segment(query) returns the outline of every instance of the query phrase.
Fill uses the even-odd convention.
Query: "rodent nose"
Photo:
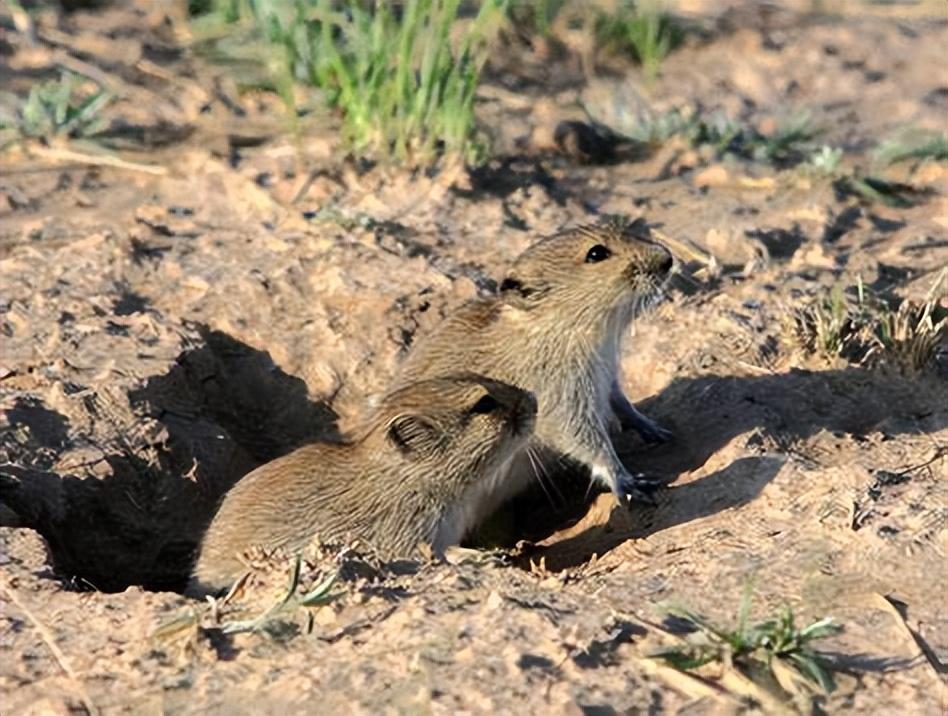
[[[644,258],[643,267],[649,273],[653,275],[665,276],[670,272],[674,264],[674,260],[670,251],[664,245],[654,242],[648,248],[648,252]]]

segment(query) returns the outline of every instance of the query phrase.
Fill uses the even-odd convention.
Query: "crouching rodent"
[[[607,430],[616,422],[639,431],[647,441],[665,441],[672,435],[638,412],[624,396],[617,382],[620,339],[634,317],[656,297],[673,267],[673,257],[665,247],[653,241],[645,221],[609,217],[594,225],[580,226],[539,241],[524,251],[509,269],[496,296],[469,301],[412,349],[401,367],[396,385],[442,374],[458,366],[525,388],[535,394],[539,405],[535,437],[505,468],[505,475],[496,480],[498,491],[487,496],[479,516],[484,517],[504,500],[524,488],[538,468],[536,448],[542,446],[590,466],[593,477],[608,486],[622,502],[627,497],[643,497],[639,488],[655,484],[627,472],[617,457]]]
[[[483,494],[497,489],[490,483],[501,467],[532,435],[538,405],[531,393],[494,380],[468,374],[417,381],[390,392],[348,441],[304,446],[249,473],[227,493],[202,542],[189,590],[194,595],[218,592],[234,581],[245,569],[241,557],[251,548],[301,550],[310,540],[338,543],[357,538],[383,557],[408,556],[423,542],[437,554],[458,541],[470,530]]]

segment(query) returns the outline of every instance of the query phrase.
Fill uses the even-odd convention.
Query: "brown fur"
[[[638,310],[642,310],[655,295],[671,270],[672,256],[666,248],[652,240],[645,222],[611,217],[594,225],[578,227],[539,241],[518,257],[504,279],[499,296],[468,302],[411,351],[401,369],[398,380],[401,384],[446,373],[459,366],[533,391],[539,403],[535,440],[507,468],[506,476],[495,479],[498,489],[481,504],[481,517],[524,486],[541,468],[537,446],[547,448],[590,466],[594,477],[622,498],[635,491],[635,480],[618,461],[607,431],[615,421],[630,423],[648,439],[663,440],[671,435],[635,410],[623,396],[617,382],[617,365],[621,336]],[[605,249],[609,254],[606,259],[595,260]]]
[[[352,439],[338,444],[310,444],[250,472],[227,494],[202,543],[190,590],[195,595],[226,588],[243,570],[242,555],[252,548],[300,550],[312,539],[336,543],[358,538],[384,557],[406,556],[424,542],[437,553],[460,540],[471,527],[468,503],[480,503],[484,477],[493,474],[532,433],[537,406],[532,394],[499,382],[472,375],[423,380],[390,392]]]

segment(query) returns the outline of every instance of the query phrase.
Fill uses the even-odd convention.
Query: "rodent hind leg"
[[[674,437],[673,433],[638,411],[622,392],[617,379],[612,384],[610,392],[610,405],[619,423],[623,429],[633,429],[639,434],[646,443],[656,444],[668,442]]]

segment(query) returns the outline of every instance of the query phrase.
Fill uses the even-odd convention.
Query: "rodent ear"
[[[502,282],[500,286],[500,290],[502,293],[513,292],[521,292],[523,288],[522,282],[518,279],[508,275]]]
[[[649,239],[651,234],[649,225],[643,217],[637,217],[627,228],[627,233],[637,238]]]
[[[528,286],[521,280],[511,275],[503,280],[500,286],[501,296],[506,303],[517,308],[528,308],[531,297],[535,298],[537,293],[535,289]]]
[[[427,452],[437,444],[438,432],[432,424],[417,415],[402,415],[392,420],[387,429],[387,439],[402,453],[409,456],[419,452]]]

